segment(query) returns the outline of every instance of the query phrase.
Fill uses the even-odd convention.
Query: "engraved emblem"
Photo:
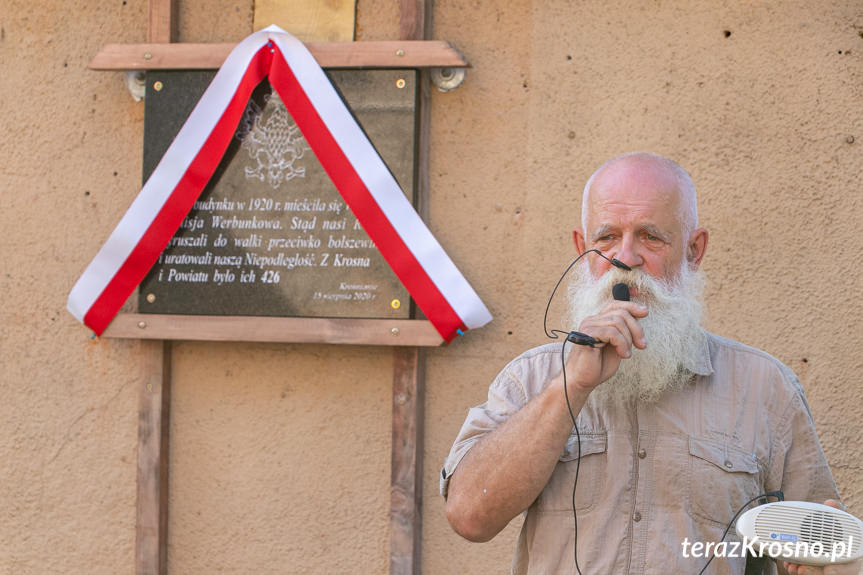
[[[305,177],[305,168],[294,164],[310,149],[296,124],[292,122],[286,108],[275,92],[264,97],[263,108],[251,99],[237,128],[236,136],[242,143],[242,148],[246,149],[251,160],[258,162],[256,167],[245,167],[245,179],[257,179],[268,184],[275,190],[283,183],[297,177]]]

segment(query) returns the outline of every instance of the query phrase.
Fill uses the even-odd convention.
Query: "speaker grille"
[[[844,515],[834,514],[820,510],[806,509],[778,504],[763,509],[755,518],[755,531],[758,538],[764,541],[779,540],[788,540],[789,536],[810,546],[818,541],[829,552],[835,542],[843,542],[847,547],[850,540],[852,556],[859,553],[863,538],[863,531],[858,523]]]
[[[843,531],[842,527],[837,519],[822,511],[815,511],[805,517],[800,527],[800,534],[802,540],[808,543],[813,543],[818,540],[824,543],[830,543],[843,541]]]

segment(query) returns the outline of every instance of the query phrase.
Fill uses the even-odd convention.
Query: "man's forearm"
[[[488,541],[534,501],[548,481],[572,429],[572,424],[565,400],[561,377],[556,377],[547,388],[497,429],[474,445],[459,465],[450,480],[446,508],[447,516],[453,528],[464,537],[474,541]],[[570,390],[570,403],[574,414],[578,414],[587,399],[587,392]]]

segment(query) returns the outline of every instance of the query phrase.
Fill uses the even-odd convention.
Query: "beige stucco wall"
[[[517,529],[514,524],[488,545],[468,544],[449,531],[437,492],[438,470],[469,406],[482,401],[490,378],[514,355],[543,341],[541,319],[549,289],[573,253],[569,233],[578,218],[581,186],[597,164],[620,152],[646,149],[669,155],[690,169],[699,190],[702,223],[711,233],[707,257],[709,328],[771,352],[797,371],[806,390],[828,458],[851,511],[863,516],[860,378],[863,287],[856,263],[863,248],[861,190],[863,12],[855,0],[762,2],[705,0],[698,2],[599,1],[473,2],[438,0],[435,9],[435,37],[453,41],[474,65],[461,89],[432,97],[431,228],[492,310],[495,322],[427,355],[423,570],[429,574],[506,572]],[[79,2],[0,0],[0,158],[0,250],[2,254],[0,326],[0,574],[132,573],[134,543],[137,392],[141,379],[139,342],[95,339],[63,309],[68,291],[133,199],[140,186],[143,106],[131,100],[119,73],[87,71],[86,64],[104,42],[136,42],[145,40],[145,1]],[[388,559],[391,352],[386,348],[286,345],[179,343],[174,346],[169,562],[172,573],[385,573]],[[252,3],[181,0],[182,41],[236,41],[252,31]],[[358,0],[358,39],[396,38],[398,6],[383,0]]]

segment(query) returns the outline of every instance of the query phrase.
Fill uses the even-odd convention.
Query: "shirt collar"
[[[712,375],[714,371],[711,363],[708,336],[707,332],[699,327],[697,337],[698,340],[695,346],[697,352],[687,359],[684,366],[687,370],[694,374],[704,376]]]

